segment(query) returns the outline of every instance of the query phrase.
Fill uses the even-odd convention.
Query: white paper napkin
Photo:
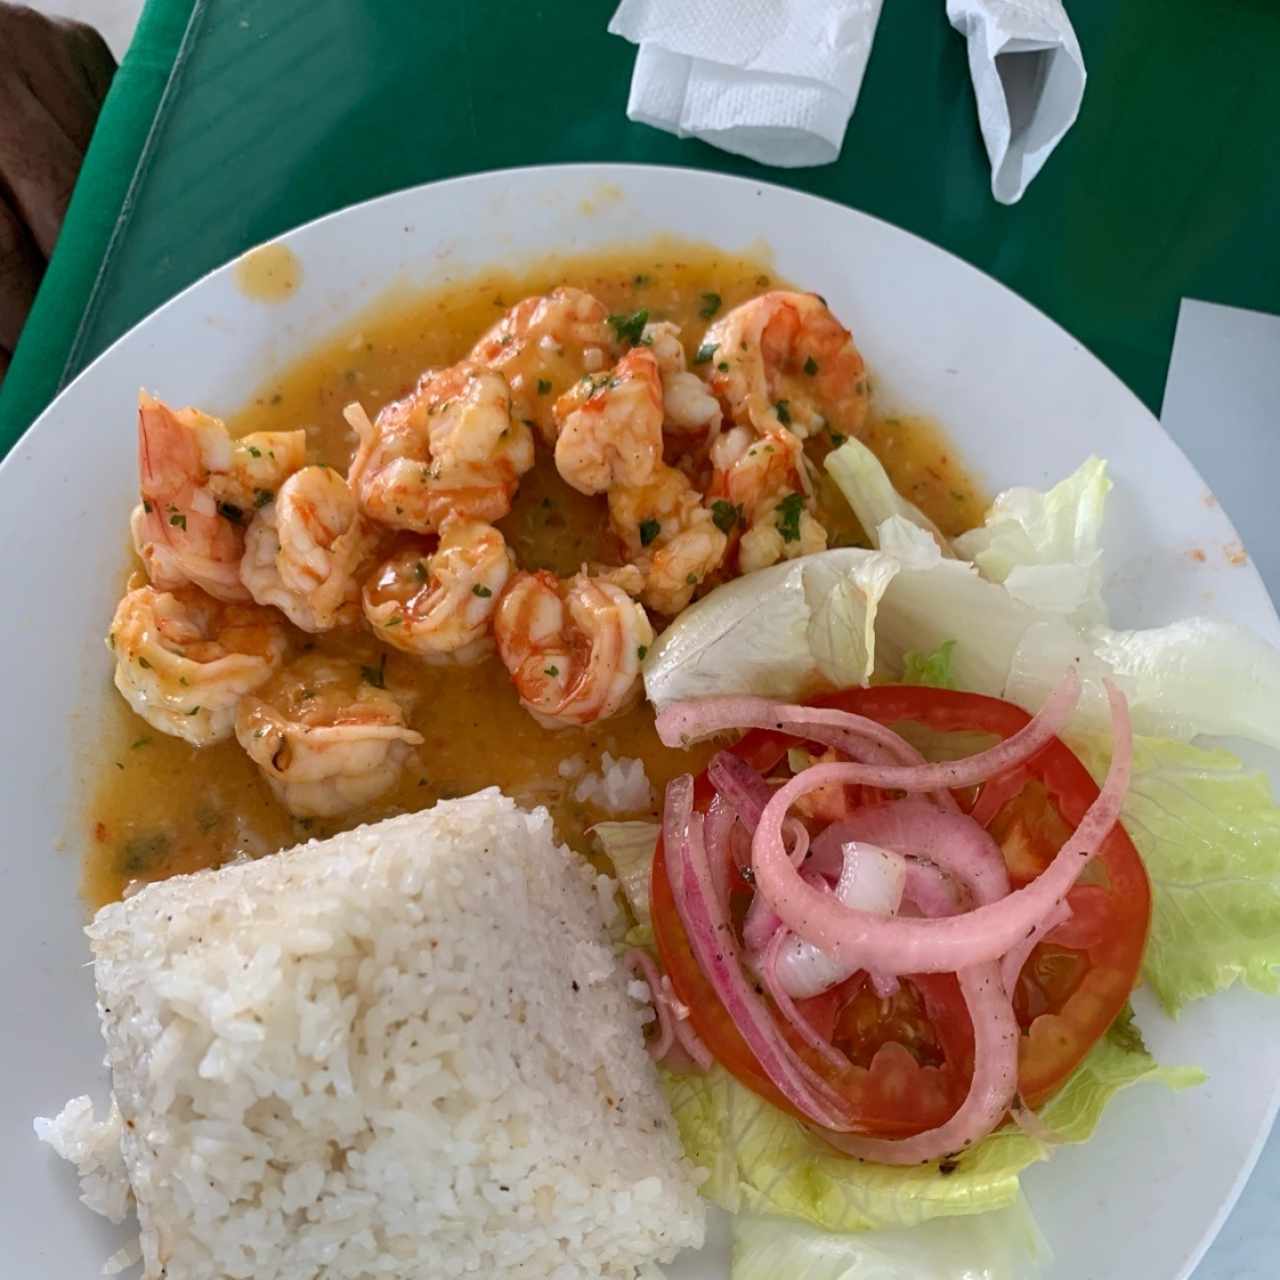
[[[697,137],[717,147],[770,165],[793,167],[830,163],[838,156],[849,117],[854,109],[883,0],[622,0],[608,30],[639,45],[627,110],[628,118],[686,137]]]
[[[1018,200],[1077,117],[1086,80],[1082,54],[1073,29],[1060,0],[947,0],[947,14],[953,26],[967,37],[971,76],[977,101],[979,121],[992,169],[992,193],[997,200],[1008,205]]]

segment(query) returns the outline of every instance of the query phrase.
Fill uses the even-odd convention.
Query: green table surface
[[[887,0],[855,116],[836,164],[806,170],[773,170],[625,120],[633,47],[604,30],[614,0],[150,0],[103,112],[57,251],[0,397],[0,447],[7,446],[83,366],[158,304],[248,246],[343,205],[410,185],[479,170],[562,161],[633,161],[696,166],[769,179],[841,201],[919,234],[990,272],[1051,315],[1103,359],[1155,411],[1159,407],[1179,300],[1183,295],[1280,312],[1280,73],[1280,5],[1274,0],[1072,0],[1071,9],[1090,75],[1081,116],[1019,205],[1007,208],[992,201],[961,37],[946,24],[942,0]]]

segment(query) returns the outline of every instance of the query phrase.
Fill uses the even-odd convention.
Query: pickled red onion
[[[790,863],[782,839],[782,823],[797,797],[831,782],[865,781],[866,766],[847,764],[817,764],[789,781],[772,796],[753,837],[753,867],[756,889],[792,931],[842,962],[892,973],[947,972],[995,961],[1025,937],[1071,887],[1117,821],[1128,784],[1132,754],[1131,733],[1126,701],[1113,686],[1107,685],[1113,727],[1113,754],[1104,786],[1075,831],[1042,874],[1025,887],[969,912],[937,919],[883,919],[847,907],[808,886]],[[1075,680],[1069,690],[1073,701],[1079,683]],[[966,760],[947,767],[964,768]],[[1065,681],[1054,697],[1069,687]]]
[[[814,840],[809,866],[825,874],[830,874],[832,860],[847,841],[864,841],[906,856],[922,857],[971,884],[982,884],[990,902],[1008,895],[1010,887],[1007,869],[1001,850],[989,833],[967,815],[945,813],[917,798],[908,798],[887,804],[866,807],[829,826]]]
[[[1079,697],[1081,680],[1072,666],[1042,707],[1024,727],[988,750],[953,761],[894,766],[853,763],[816,764],[791,782],[823,770],[823,782],[860,784],[890,790],[921,792],[975,785],[1013,768],[1034,756],[1065,724]],[[655,721],[660,738],[669,746],[681,745],[729,728],[758,727],[780,730],[796,730],[799,723],[811,724],[828,723],[832,717],[873,727],[880,741],[904,742],[899,736],[878,723],[845,712],[805,708],[792,708],[755,698],[712,698],[675,704],[660,713]],[[816,788],[808,785],[796,794],[804,794]],[[788,719],[788,712],[799,713],[795,719]]]
[[[676,906],[698,964],[759,1064],[777,1089],[803,1114],[826,1128],[845,1128],[839,1096],[802,1062],[780,1033],[769,1010],[743,973],[730,919],[716,901],[702,845],[702,816],[693,810],[693,779],[685,774],[668,784],[663,815],[664,852]]]

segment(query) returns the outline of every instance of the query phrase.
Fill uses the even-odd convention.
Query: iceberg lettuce
[[[1025,1280],[1050,1253],[1024,1199],[1021,1195],[1009,1207],[980,1214],[936,1219],[910,1228],[886,1228],[860,1233],[830,1233],[783,1218],[742,1215],[734,1219],[731,1280],[910,1280]]]
[[[850,439],[827,455],[823,465],[849,504],[874,547],[880,547],[879,530],[886,520],[897,517],[927,532],[947,555],[953,554],[945,537],[934,523],[921,511],[897,492],[879,459],[865,444],[855,438]]]
[[[1153,889],[1152,923],[1142,973],[1167,1010],[1175,1015],[1185,1004],[1241,981],[1262,992],[1280,994],[1280,817],[1268,779],[1225,751],[1204,749],[1171,741],[1137,738],[1134,745],[1134,772],[1121,819],[1143,858]],[[1097,778],[1104,775],[1110,754],[1106,738],[1097,738],[1071,744]]]
[[[774,1108],[718,1067],[705,1075],[662,1076],[687,1155],[710,1173],[702,1192],[729,1212],[793,1217],[825,1230],[841,1232],[912,1226],[935,1218],[984,1212],[1009,1206],[1018,1198],[1020,1170],[1048,1155],[1046,1144],[1009,1125],[945,1164],[900,1167],[854,1162],[830,1149],[792,1117]],[[1091,1135],[1107,1102],[1116,1092],[1144,1080],[1179,1088],[1199,1083],[1204,1076],[1191,1068],[1161,1068],[1148,1053],[1129,1017],[1122,1016],[1039,1115],[1057,1142],[1081,1142]]]
[[[1004,585],[1010,595],[1038,611],[1068,617],[1080,625],[1102,624],[1107,617],[1101,594],[1102,569],[1100,539],[1106,497],[1111,488],[1104,461],[1092,456],[1072,475],[1044,493],[1023,486],[1001,492],[986,514],[983,526],[959,536],[953,544],[957,554],[975,564],[987,579]]]

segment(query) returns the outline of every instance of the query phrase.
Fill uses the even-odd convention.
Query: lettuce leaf
[[[902,679],[904,683],[951,689],[956,687],[952,671],[952,655],[956,644],[956,640],[948,640],[930,653],[908,652],[904,657]]]
[[[834,1234],[775,1217],[740,1216],[733,1221],[732,1280],[896,1280],[1026,1280],[1050,1254],[1023,1196],[1019,1196],[1009,1207],[985,1213],[937,1219],[909,1228],[888,1228],[856,1234]]]
[[[658,824],[644,821],[604,821],[590,829],[601,851],[611,860],[624,897],[633,914],[642,925],[649,922],[650,874],[660,828]]]
[[[1126,694],[1137,733],[1185,740],[1201,734],[1236,736],[1280,748],[1280,652],[1245,628],[1213,619],[1194,617],[1156,628],[1124,632],[1098,626],[1080,632],[1061,621],[1042,621],[1022,635],[1010,663],[1004,696],[1030,710],[1036,709],[1056,685],[1068,664],[1075,664],[1083,680],[1083,693],[1072,722],[1075,731],[1105,730],[1109,722],[1103,679],[1110,678]]]
[[[1009,1206],[1018,1198],[1018,1172],[1049,1154],[1044,1143],[1009,1125],[949,1162],[903,1167],[859,1163],[834,1153],[792,1117],[772,1107],[718,1067],[706,1075],[662,1076],[687,1156],[709,1171],[702,1193],[730,1212],[791,1217],[832,1232],[913,1226],[935,1218],[984,1212]],[[1142,1080],[1182,1088],[1204,1079],[1195,1070],[1162,1068],[1150,1057],[1129,1020],[1119,1019],[1039,1115],[1058,1141],[1079,1142],[1091,1136],[1106,1103],[1116,1092]]]
[[[952,554],[950,545],[936,525],[920,510],[897,492],[878,458],[866,445],[854,438],[848,438],[845,443],[827,455],[824,466],[849,504],[874,547],[880,547],[880,529],[886,520],[897,517],[927,532],[947,556]]]
[[[1101,536],[1105,499],[1111,488],[1104,461],[1090,456],[1075,473],[1045,492],[1019,486],[1000,493],[986,514],[983,527],[964,533],[953,542],[957,554],[975,564],[990,581],[1003,584],[1012,597],[1043,613],[1067,616],[1079,625],[1103,624],[1107,617],[1101,594]]]
[[[1134,773],[1121,818],[1143,859],[1153,887],[1152,925],[1144,960],[1143,974],[1167,1010],[1174,1015],[1187,1003],[1240,982],[1265,993],[1280,994],[1280,819],[1266,775],[1249,769],[1231,753],[1140,737],[1134,743]],[[1106,738],[1092,738],[1071,744],[1097,778],[1105,774],[1110,752]]]
[[[729,692],[800,699],[822,688],[866,683],[873,669],[878,602],[902,564],[898,558],[859,548],[844,548],[785,562],[728,582],[685,610],[651,647],[643,669],[646,696],[657,709],[678,700]]]

